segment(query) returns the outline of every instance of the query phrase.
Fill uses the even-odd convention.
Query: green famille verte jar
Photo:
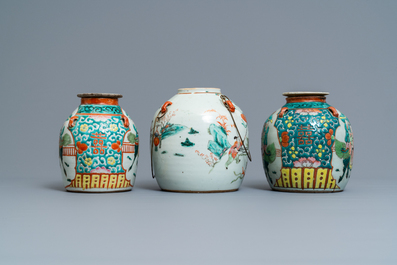
[[[326,103],[327,92],[290,92],[285,94],[287,103],[268,118],[264,125],[262,135],[262,153],[263,163],[267,179],[272,189],[280,191],[301,192],[334,192],[343,191],[350,177],[352,168],[354,147],[353,142],[353,132],[348,118],[333,107]]]

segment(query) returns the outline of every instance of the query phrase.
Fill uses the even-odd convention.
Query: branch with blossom
[[[200,153],[199,149],[194,152],[203,159],[212,169],[211,168],[210,173],[214,167],[220,160],[212,153],[209,154],[211,155],[207,155],[203,153]]]
[[[161,117],[159,121],[157,122],[156,127],[160,126],[161,128],[166,126],[166,125],[170,120],[172,117],[176,116],[176,112],[179,110],[177,108],[176,110],[168,112],[162,117]]]
[[[228,136],[228,134],[232,131],[227,128],[230,126],[232,128],[236,127],[233,125],[235,124],[227,125],[228,119],[226,116],[227,115],[221,115],[220,113],[213,109],[203,112],[205,113],[214,112],[218,114],[218,116],[216,118],[217,122],[220,126],[224,128],[224,129]]]

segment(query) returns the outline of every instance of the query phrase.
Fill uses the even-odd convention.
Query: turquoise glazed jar
[[[138,153],[139,141],[137,130],[133,122],[126,113],[118,104],[118,98],[123,97],[119,94],[91,93],[77,94],[81,99],[81,104],[69,117],[64,123],[61,129],[59,141],[59,152],[60,164],[63,182],[67,191],[82,192],[108,192],[127,191],[132,189],[135,180],[138,163]]]
[[[268,118],[264,125],[262,135],[262,153],[263,163],[267,179],[272,189],[280,191],[301,192],[334,192],[343,191],[350,177],[353,160],[353,132],[348,118],[326,102],[325,96],[330,93],[324,92],[290,92],[285,94],[287,103]]]

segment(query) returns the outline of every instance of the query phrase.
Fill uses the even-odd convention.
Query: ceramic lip
[[[221,93],[221,89],[220,88],[208,87],[196,87],[194,88],[182,88],[178,89],[178,93],[195,93],[199,92],[203,93]]]
[[[303,91],[299,91],[297,92],[285,92],[284,91],[283,96],[292,97],[309,96],[324,96],[329,95],[329,92],[317,92]]]
[[[77,97],[84,98],[113,98],[118,99],[116,98],[120,98],[124,97],[120,94],[110,93],[80,93],[82,94],[77,94]]]

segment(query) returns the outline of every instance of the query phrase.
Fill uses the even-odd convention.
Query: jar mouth
[[[221,93],[221,89],[220,88],[206,87],[197,87],[193,88],[182,88],[178,89],[178,94],[195,94],[212,93]]]
[[[315,96],[326,97],[324,96],[329,95],[329,92],[319,92],[303,91],[299,91],[297,92],[285,92],[284,91],[283,96],[292,97],[313,96]]]
[[[327,92],[314,92],[306,91],[302,91],[300,92],[286,92],[282,94],[287,97],[286,100],[287,103],[310,102],[326,102],[326,98],[325,96],[330,94]]]
[[[77,94],[77,97],[84,98],[112,98],[115,99],[124,97],[120,94],[110,93],[80,93],[82,94]]]

